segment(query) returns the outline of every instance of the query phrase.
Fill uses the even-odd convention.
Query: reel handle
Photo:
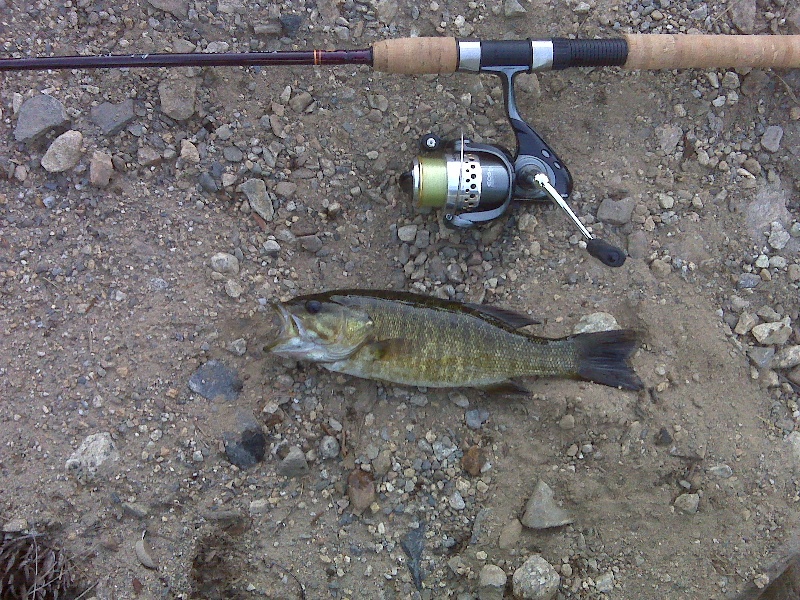
[[[621,249],[601,239],[594,238],[587,241],[587,252],[592,256],[596,258],[606,265],[612,267],[620,267],[626,262],[626,253]]]

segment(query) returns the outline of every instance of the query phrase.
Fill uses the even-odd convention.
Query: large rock
[[[525,512],[521,520],[522,524],[527,527],[534,529],[544,529],[566,525],[573,522],[573,518],[565,510],[558,506],[554,499],[554,492],[544,481],[540,480],[537,484],[533,492],[526,505]]]
[[[162,112],[169,117],[178,121],[182,121],[190,118],[195,113],[195,100],[197,84],[197,79],[180,76],[175,76],[164,80],[160,83],[158,88]]]
[[[66,127],[70,123],[65,108],[61,102],[54,97],[44,94],[39,94],[25,101],[20,108],[17,117],[17,121],[14,132],[14,137],[16,141],[25,143],[33,141],[52,131]]]

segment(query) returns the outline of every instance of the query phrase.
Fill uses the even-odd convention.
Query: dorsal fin
[[[505,325],[514,329],[519,329],[534,324],[541,324],[542,321],[533,317],[507,309],[472,303],[467,303],[466,306],[486,316],[491,320],[500,322]]]

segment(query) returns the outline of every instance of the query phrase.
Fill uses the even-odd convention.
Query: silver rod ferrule
[[[458,71],[480,72],[481,54],[481,41],[462,41],[457,41],[459,58],[458,67]]]
[[[542,71],[552,69],[554,52],[553,49],[553,42],[550,40],[531,40],[532,53],[532,57],[531,71]]]

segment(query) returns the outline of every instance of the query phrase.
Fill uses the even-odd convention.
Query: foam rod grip
[[[631,34],[624,36],[628,44],[628,58],[624,65],[624,69],[649,69],[716,68],[800,68],[800,35],[726,35],[654,34]]]
[[[450,73],[455,72],[458,64],[458,50],[455,38],[435,37],[416,37],[384,40],[373,44],[373,69],[382,72],[404,74],[427,74]]]

